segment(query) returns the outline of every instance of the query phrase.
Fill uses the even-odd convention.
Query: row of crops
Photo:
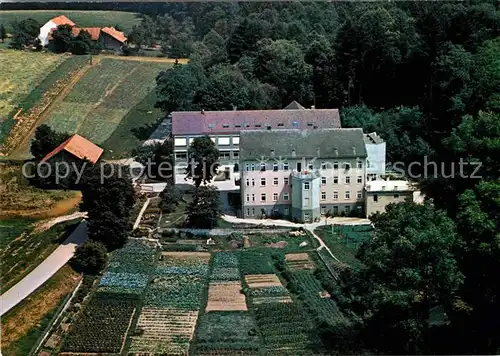
[[[113,253],[108,266],[103,275],[95,293],[77,316],[64,340],[62,347],[62,352],[87,353],[121,353],[125,344],[126,336],[131,326],[135,311],[140,307],[141,296],[146,287],[150,277],[149,272],[154,264],[156,257],[156,248],[135,240],[129,242],[121,249]]]
[[[154,270],[151,282],[147,287],[144,297],[143,306],[134,335],[131,342],[129,353],[136,354],[188,354],[191,340],[193,336],[208,275],[208,264],[210,257],[210,253],[191,253],[163,252]]]

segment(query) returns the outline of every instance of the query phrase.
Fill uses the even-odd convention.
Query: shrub
[[[106,263],[107,259],[107,252],[106,247],[102,243],[89,240],[82,245],[77,248],[74,255],[72,263],[74,267],[77,271],[89,274],[95,274],[99,273]]]

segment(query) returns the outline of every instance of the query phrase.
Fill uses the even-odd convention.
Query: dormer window
[[[262,126],[260,124],[256,124],[255,127],[260,128]]]
[[[228,124],[224,124],[223,127],[224,128],[229,128],[229,125]]]
[[[282,127],[285,125],[282,123],[278,123],[277,127],[278,125],[278,127]]]
[[[235,128],[241,128],[241,125],[239,124],[235,124]]]

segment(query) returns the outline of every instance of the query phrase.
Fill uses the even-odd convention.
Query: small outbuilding
[[[69,138],[44,157],[41,161],[46,162],[55,159],[68,161],[72,159],[87,160],[94,164],[98,161],[104,150],[90,141],[79,135],[75,134]]]

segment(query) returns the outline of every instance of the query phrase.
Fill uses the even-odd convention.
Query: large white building
[[[342,212],[348,214],[354,210],[362,210],[363,206],[367,156],[362,129],[315,129],[307,130],[241,131],[240,138],[241,185],[242,216],[246,218],[276,215],[308,222],[312,221],[329,212],[336,215]]]

